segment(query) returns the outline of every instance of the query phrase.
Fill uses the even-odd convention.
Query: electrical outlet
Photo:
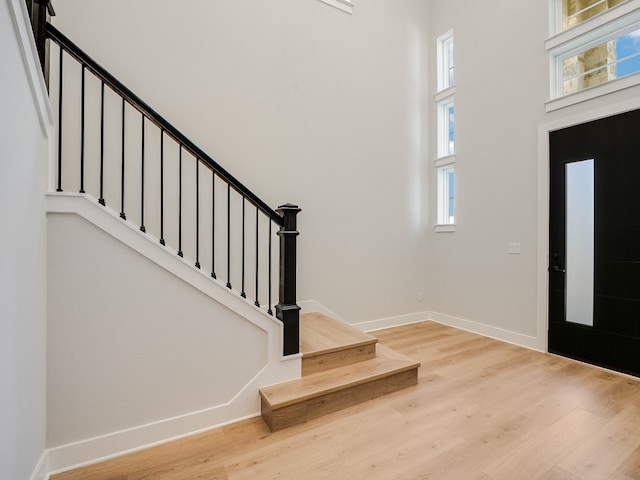
[[[520,254],[521,252],[520,243],[509,243],[508,250],[509,254]]]
[[[419,290],[417,297],[417,298],[419,302],[423,302],[424,300],[424,292],[420,291]]]

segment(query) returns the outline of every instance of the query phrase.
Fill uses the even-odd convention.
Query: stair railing
[[[155,237],[160,244],[180,257],[192,259],[194,268],[210,270],[210,277],[231,289],[239,283],[241,287],[234,289],[245,299],[251,297],[255,306],[272,315],[274,306],[277,318],[283,323],[283,354],[288,355],[299,353],[299,307],[296,303],[296,260],[297,214],[300,210],[296,205],[286,204],[274,210],[228,172],[176,128],[53,26],[47,24],[47,37],[58,47],[50,49],[49,84],[51,97],[58,121],[55,184],[56,192],[75,191],[93,196],[102,207],[114,205],[123,221],[135,221],[142,232]],[[272,258],[272,240],[279,238],[279,270],[274,272]],[[278,303],[273,306],[271,285],[278,281]]]

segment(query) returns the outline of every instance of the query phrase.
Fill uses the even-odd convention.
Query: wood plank
[[[376,354],[376,343],[369,343],[364,345],[349,346],[339,350],[335,350],[324,352],[316,352],[311,356],[303,356],[302,363],[302,376],[306,376],[336,368],[347,365],[375,358]]]
[[[260,394],[270,405],[272,409],[282,408],[289,405],[309,400],[345,389],[374,381],[388,376],[392,374],[413,370],[419,367],[419,363],[389,349],[384,347],[379,347],[377,356],[373,359],[319,373],[291,381],[260,389]]]
[[[342,350],[347,346],[355,347],[356,346],[368,345],[377,343],[377,338],[354,328],[348,325],[316,312],[310,312],[302,315],[300,319],[300,349],[304,357],[312,357],[316,355]]]
[[[608,478],[615,473],[619,465],[625,461],[640,445],[640,410],[637,406],[631,405],[611,419],[597,434],[580,443],[572,453],[559,462],[558,466],[584,480],[596,480]]]

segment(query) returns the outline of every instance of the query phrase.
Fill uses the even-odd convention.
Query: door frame
[[[588,108],[588,104],[597,102],[598,98],[567,109],[572,110],[581,106],[586,110],[539,125],[538,131],[538,195],[537,262],[537,316],[537,328],[536,335],[538,347],[541,351],[548,352],[548,330],[549,326],[548,307],[548,291],[549,285],[548,276],[549,240],[549,197],[550,193],[549,176],[550,157],[549,146],[549,133],[553,131],[635,110],[640,109],[640,96],[597,108]]]

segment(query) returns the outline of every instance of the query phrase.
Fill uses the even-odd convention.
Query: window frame
[[[438,136],[437,143],[437,158],[449,157],[455,155],[455,104],[454,95],[450,95],[443,98],[437,102],[437,132]],[[453,123],[450,122],[450,109],[453,109]],[[454,140],[450,140],[452,136]]]
[[[437,91],[439,92],[455,86],[455,46],[453,32],[453,28],[437,38]],[[449,59],[449,46],[453,46],[453,65],[450,64]],[[451,82],[449,73],[452,73],[453,80]]]
[[[437,76],[437,85],[435,97],[436,121],[436,159],[434,163],[436,180],[436,222],[434,226],[435,232],[455,232],[456,226],[455,222],[456,196],[456,144],[455,121],[455,48],[454,31],[451,29],[436,38]],[[453,197],[450,191],[450,175],[453,175]],[[453,114],[453,121],[450,120]]]
[[[549,112],[585,101],[636,85],[640,85],[640,72],[618,78],[568,94],[563,94],[563,61],[585,51],[625,35],[640,28],[640,0],[630,0],[609,9],[577,25],[562,30],[562,0],[550,0],[550,28],[551,36],[546,40],[545,45],[549,58],[550,86],[550,98],[546,103],[546,111]]]
[[[437,209],[435,229],[438,232],[455,231],[455,202],[456,169],[455,171],[456,160],[455,156],[452,156],[436,160],[435,165],[436,169],[437,195],[436,207]],[[454,191],[452,196],[450,190],[450,175],[453,174]],[[453,200],[453,215],[451,215],[451,200]]]

